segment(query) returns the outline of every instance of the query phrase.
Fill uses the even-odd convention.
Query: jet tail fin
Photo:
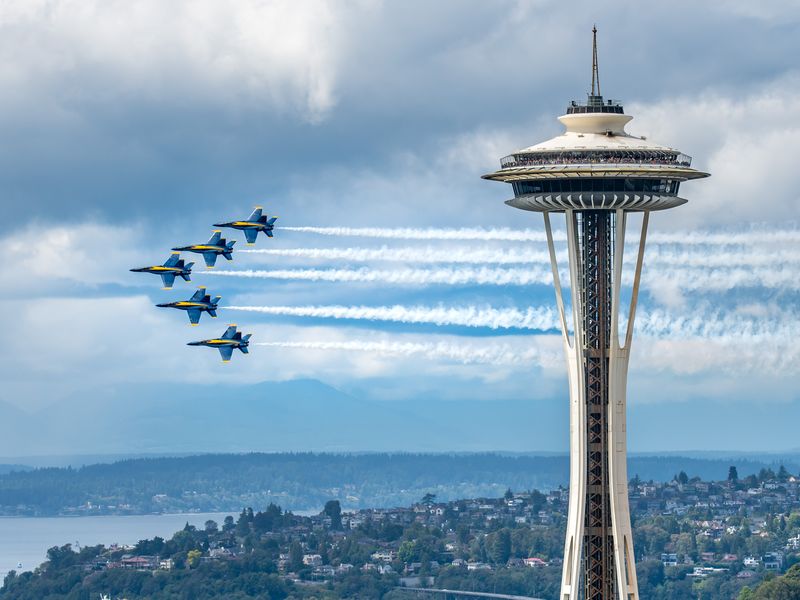
[[[191,268],[193,267],[194,263],[195,262],[191,262],[184,266],[186,271],[180,274],[180,275],[186,282],[191,281],[190,275],[191,273]]]

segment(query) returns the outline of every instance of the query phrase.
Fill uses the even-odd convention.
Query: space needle
[[[687,202],[678,195],[681,183],[709,175],[691,168],[691,158],[676,150],[627,133],[624,126],[633,118],[624,113],[622,104],[601,96],[597,54],[597,29],[593,28],[592,82],[586,103],[571,102],[559,120],[566,129],[561,135],[501,158],[501,169],[482,178],[511,183],[515,195],[506,205],[543,214],[568,372],[570,403],[570,480],[568,514],[560,600],[639,600],[628,498],[626,434],[626,383],[633,326],[650,212],[674,208]],[[626,224],[630,212],[642,213],[630,302],[622,306],[621,288]],[[568,251],[571,319],[564,299],[551,224],[551,213],[564,213]],[[627,313],[626,325],[619,319],[622,309]]]

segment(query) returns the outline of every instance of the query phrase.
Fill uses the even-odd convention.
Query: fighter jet
[[[255,207],[255,209],[247,220],[213,224],[216,227],[226,227],[244,231],[246,239],[248,245],[252,245],[256,242],[257,234],[262,232],[269,237],[273,237],[274,224],[278,217],[273,217],[268,219],[266,215],[262,215],[262,207]]]
[[[190,281],[191,270],[194,263],[192,262],[185,264],[183,259],[180,259],[179,252],[174,252],[163,265],[159,265],[140,268],[129,269],[133,272],[140,272],[157,274],[161,276],[163,283],[165,289],[171,289],[176,276],[181,276],[186,282]]]
[[[202,312],[207,312],[211,317],[216,318],[216,310],[221,296],[216,296],[212,301],[211,296],[205,293],[206,287],[199,287],[197,291],[189,300],[157,304],[156,307],[165,307],[188,311],[187,312],[191,325],[198,325]]]
[[[216,338],[188,343],[187,345],[194,346],[205,346],[215,348],[219,350],[223,362],[229,362],[234,349],[238,348],[243,353],[248,354],[249,341],[251,334],[242,336],[241,332],[237,331],[237,325],[231,324],[226,330],[220,338]]]
[[[202,254],[206,264],[207,268],[213,268],[218,255],[222,255],[228,260],[232,260],[232,252],[235,241],[228,242],[223,238],[221,238],[221,232],[217,229],[206,244],[193,245],[173,248],[172,250],[179,251],[187,251]]]

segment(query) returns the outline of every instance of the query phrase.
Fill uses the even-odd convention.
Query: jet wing
[[[219,231],[215,231],[212,236],[207,243],[207,245],[211,245],[214,246],[218,245],[221,238],[221,232]]]
[[[163,266],[168,267],[174,267],[178,265],[180,259],[180,255],[176,252],[177,253],[172,253],[168,259],[166,261]]]
[[[244,229],[244,233],[248,244],[253,244],[256,242],[258,231],[258,229]]]
[[[247,220],[251,222],[258,222],[260,219],[262,215],[262,208],[260,207],[256,207],[254,211],[252,213]]]
[[[206,293],[205,291],[206,287],[200,287],[193,295],[190,299],[192,301],[202,301]]]
[[[172,288],[175,278],[175,273],[161,273],[160,276],[161,276],[164,288]]]
[[[233,350],[233,346],[220,346],[218,349],[222,358],[223,362],[227,362],[231,360]]]
[[[222,336],[221,339],[233,339],[237,330],[237,329],[236,325],[230,325],[226,330]]]
[[[201,310],[192,308],[194,309],[188,309],[187,313],[190,321],[192,325],[198,325],[201,314]]]
[[[203,252],[202,255],[208,268],[213,268],[215,265],[217,257],[217,252]]]

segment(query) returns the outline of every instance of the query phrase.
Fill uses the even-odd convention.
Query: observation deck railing
[[[510,155],[501,159],[501,169],[528,166],[598,164],[630,164],[691,167],[691,157],[685,154],[673,153],[616,152],[566,152],[562,153],[522,153]]]

